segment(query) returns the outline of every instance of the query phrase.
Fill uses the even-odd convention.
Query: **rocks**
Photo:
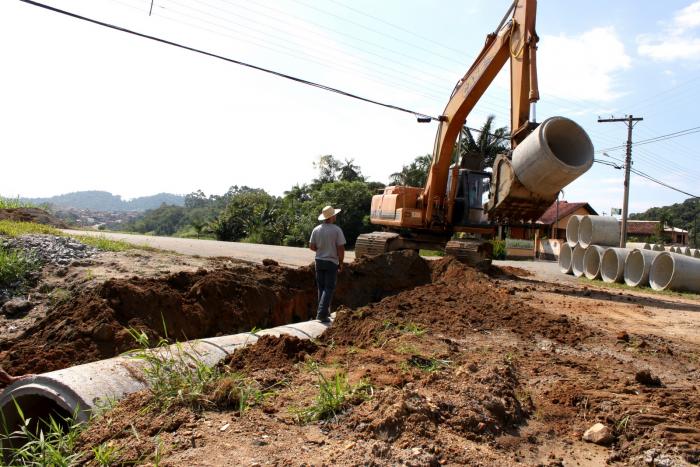
[[[582,439],[585,441],[597,444],[606,446],[610,444],[614,441],[614,436],[612,430],[608,427],[600,423],[596,423],[584,432]]]
[[[5,248],[23,250],[43,264],[51,264],[61,266],[68,266],[76,263],[80,265],[84,259],[91,257],[99,251],[95,248],[84,244],[71,238],[51,235],[36,235],[32,234],[3,240],[0,243]]]
[[[34,306],[34,304],[28,300],[21,298],[17,297],[6,301],[0,310],[4,314],[9,317],[15,317],[25,313],[31,310]]]
[[[635,380],[639,383],[651,387],[661,387],[662,385],[661,381],[659,377],[654,375],[648,370],[642,370],[638,371],[635,375]]]

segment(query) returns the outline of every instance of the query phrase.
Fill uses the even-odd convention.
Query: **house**
[[[534,224],[520,225],[510,225],[508,233],[508,238],[531,240],[535,238],[535,233],[538,232],[538,238],[546,237],[550,239],[566,239],[566,226],[571,216],[576,215],[597,215],[597,212],[586,202],[577,202],[557,201],[552,204]]]
[[[654,242],[659,241],[660,225],[660,221],[636,220],[627,220],[627,232],[628,238],[638,241],[645,242]],[[663,237],[665,242],[680,245],[687,245],[689,240],[688,231],[681,229],[665,225],[663,229]]]

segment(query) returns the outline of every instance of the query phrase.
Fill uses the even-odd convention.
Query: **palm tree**
[[[362,176],[360,167],[354,163],[354,159],[348,159],[346,158],[343,164],[339,168],[339,172],[338,179],[342,181],[346,181],[350,182],[357,181],[364,181],[364,177]]]
[[[480,130],[478,139],[474,138],[470,129],[466,127],[463,128],[462,133],[461,147],[455,151],[455,157],[457,161],[463,157],[472,157],[476,155],[483,157],[483,167],[491,167],[493,164],[497,155],[508,151],[509,145],[510,134],[507,127],[502,127],[493,129],[494,115],[489,115]]]
[[[404,165],[401,171],[390,175],[390,184],[404,186],[423,187],[426,183],[429,169],[432,161],[432,158],[430,154],[416,157],[409,165]]]

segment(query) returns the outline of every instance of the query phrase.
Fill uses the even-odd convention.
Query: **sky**
[[[431,152],[437,125],[417,122],[413,115],[369,104],[223,61],[77,20],[16,0],[0,1],[0,196],[40,197],[85,190],[106,190],[128,199],[162,192],[222,194],[233,184],[262,188],[275,195],[315,177],[314,163],[324,154],[354,161],[369,179],[383,182],[417,156]],[[510,5],[510,0],[154,0],[150,16],[151,0],[43,0],[49,5],[130,29],[430,115],[440,115],[456,82],[462,77]],[[649,0],[587,1],[539,0],[537,14],[539,88],[538,121],[559,114],[583,125],[593,141],[597,158],[621,166],[627,132],[625,123],[598,123],[598,117],[643,117],[632,133],[635,142],[700,126],[696,110],[700,89],[700,0]],[[634,146],[633,168],[690,194],[700,194],[699,133]],[[601,214],[622,206],[624,171],[596,163],[591,170],[564,189],[563,200],[588,202]],[[496,126],[509,125],[509,92],[506,66],[466,120],[468,126],[479,128],[488,114],[496,115]],[[634,174],[630,184],[630,212],[680,202],[689,197]]]

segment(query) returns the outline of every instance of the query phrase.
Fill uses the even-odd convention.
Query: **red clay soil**
[[[509,273],[490,268],[488,275],[447,259],[428,264],[431,281],[358,308],[342,308],[330,329],[322,336],[315,351],[291,338],[265,338],[231,358],[228,365],[259,382],[261,372],[274,372],[278,381],[285,380],[265,402],[244,414],[210,411],[176,425],[163,426],[158,439],[170,449],[161,465],[249,465],[266,461],[279,465],[483,465],[600,465],[606,463],[632,465],[681,465],[700,462],[700,394],[696,385],[698,366],[687,346],[656,341],[650,336],[627,335],[626,340],[583,322],[550,311],[529,296],[550,291],[549,286],[510,278]],[[127,423],[146,402],[126,401],[115,413],[97,421],[82,438],[86,448],[111,440],[130,454],[120,455],[120,462],[146,463],[154,453],[153,424],[149,423],[134,436]],[[351,385],[364,380],[374,387],[370,398],[348,402],[338,416],[320,424],[298,424],[293,410],[313,403],[318,394],[318,371],[328,377],[339,372],[347,374]],[[610,448],[581,442],[582,432],[598,421],[614,431]],[[293,365],[302,359],[316,361],[317,365]],[[642,349],[631,344],[649,342]]]
[[[70,228],[63,221],[55,217],[43,209],[35,208],[11,208],[7,209],[0,209],[0,220],[8,220],[18,222],[30,222],[48,225],[61,229],[65,229]]]
[[[168,337],[180,341],[248,331],[254,327],[265,328],[313,318],[317,302],[313,267],[294,269],[277,266],[238,266],[230,268],[177,273],[164,278],[110,279],[96,289],[76,296],[66,303],[48,312],[47,316],[17,338],[0,344],[0,364],[16,373],[40,373],[111,357],[134,347],[134,341],[125,328],[134,328],[144,331],[156,342],[158,337],[165,337],[164,324]],[[339,278],[334,305],[358,307],[405,289],[429,282],[431,278],[429,264],[415,253],[398,252],[388,255],[359,261],[346,268]]]

